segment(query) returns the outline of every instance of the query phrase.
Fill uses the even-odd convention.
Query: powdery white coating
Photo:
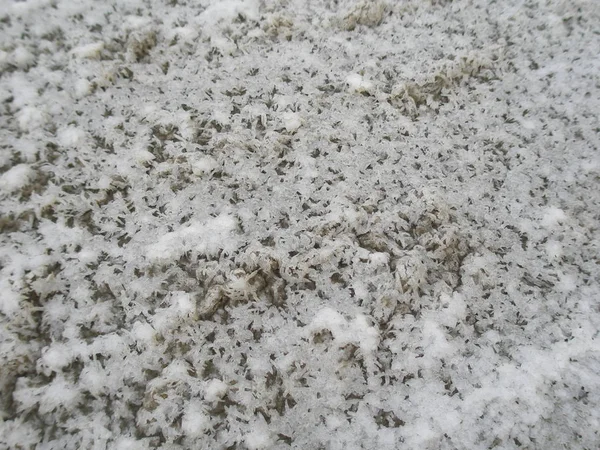
[[[201,437],[211,427],[210,418],[203,409],[204,407],[201,401],[191,400],[185,408],[181,426],[184,432],[188,435],[194,437]]]
[[[329,308],[326,308],[317,313],[316,317],[309,325],[308,329],[313,333],[325,330],[330,331],[338,345],[342,347],[350,343],[356,344],[366,354],[374,351],[377,347],[379,340],[378,331],[373,327],[369,326],[366,318],[361,315],[349,322],[345,320],[341,314]]]
[[[42,355],[39,361],[42,367],[46,368],[49,374],[52,372],[59,372],[74,359],[76,355],[73,355],[70,348],[59,344],[55,344],[43,350]]]
[[[77,129],[76,127],[71,126],[63,129],[59,130],[57,135],[58,141],[62,146],[67,147],[71,147],[76,146],[84,141],[85,137],[85,133],[81,129]]]
[[[235,242],[233,235],[236,225],[235,219],[229,215],[222,215],[214,219],[210,219],[204,223],[194,223],[180,228],[176,231],[166,233],[158,239],[158,242],[151,244],[148,248],[147,256],[153,260],[160,260],[171,259],[190,251],[196,251],[212,255],[221,250],[230,250],[234,248]]]
[[[213,402],[217,401],[224,396],[228,389],[227,384],[222,381],[217,379],[214,379],[209,381],[205,388],[204,399],[209,402]]]
[[[203,157],[192,163],[192,172],[196,175],[200,176],[208,174],[217,168],[217,162],[214,158],[208,157]]]
[[[273,444],[272,440],[269,433],[263,425],[262,429],[255,429],[249,433],[244,437],[244,442],[249,450],[259,450],[271,448]]]
[[[364,92],[369,92],[373,88],[373,84],[369,81],[364,79],[361,75],[355,73],[350,75],[346,77],[346,82],[350,91],[359,93]]]
[[[31,0],[0,5],[0,448],[83,449],[597,449],[600,441],[599,264],[600,158],[598,151],[600,11],[592,1],[476,0],[386,2],[377,0],[302,1],[244,0],[65,2]]]
[[[85,59],[85,58],[92,59],[100,58],[99,57],[101,53],[104,48],[104,42],[94,42],[92,43],[84,44],[74,48],[71,52],[75,57]]]
[[[2,280],[0,283],[0,312],[6,316],[10,317],[14,315],[19,311],[20,307],[21,294],[13,290],[7,280]]]
[[[12,167],[7,171],[0,175],[0,190],[8,193],[13,192],[26,186],[34,176],[34,172],[30,165],[26,164],[19,164]]]
[[[285,112],[282,117],[285,129],[289,132],[294,132],[298,130],[302,124],[301,118],[299,114],[292,112]]]
[[[545,245],[546,251],[548,255],[551,259],[555,259],[560,258],[563,252],[562,245],[561,243],[553,240],[549,240]]]
[[[149,344],[153,341],[155,334],[155,330],[151,325],[147,323],[143,323],[138,321],[134,323],[132,329],[132,333],[134,337],[137,341],[145,344]]]
[[[544,227],[548,228],[552,228],[563,223],[567,218],[566,214],[562,209],[555,207],[549,207],[544,213],[542,219],[542,223]]]
[[[22,69],[26,69],[32,65],[33,65],[35,60],[35,56],[29,51],[23,47],[19,47],[14,50],[12,56],[12,60],[16,66]]]
[[[85,97],[86,95],[90,94],[92,90],[92,86],[87,79],[80,79],[75,82],[74,89],[75,95],[79,98]]]
[[[240,16],[246,19],[256,20],[258,15],[258,2],[255,0],[226,0],[222,1],[211,1],[209,6],[200,15],[198,21],[203,24],[222,23],[230,22]]]
[[[17,116],[17,121],[19,128],[23,131],[32,131],[42,126],[46,121],[46,116],[43,111],[35,107],[27,106],[20,110]]]

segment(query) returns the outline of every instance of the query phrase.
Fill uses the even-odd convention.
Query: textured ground
[[[595,449],[600,447],[600,19],[600,5],[595,0],[315,1],[109,1],[0,0],[0,448],[30,449]]]

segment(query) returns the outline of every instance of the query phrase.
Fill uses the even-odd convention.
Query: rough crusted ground
[[[600,124],[600,6],[594,1],[304,1],[17,1],[0,0],[0,447],[14,449],[186,449],[597,449],[600,445],[600,244]]]

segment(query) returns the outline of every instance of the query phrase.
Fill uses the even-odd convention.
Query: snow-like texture
[[[427,1],[311,0],[130,0],[126,1],[0,0],[0,448],[19,449],[590,449],[600,448],[600,123],[600,6],[596,0]]]

